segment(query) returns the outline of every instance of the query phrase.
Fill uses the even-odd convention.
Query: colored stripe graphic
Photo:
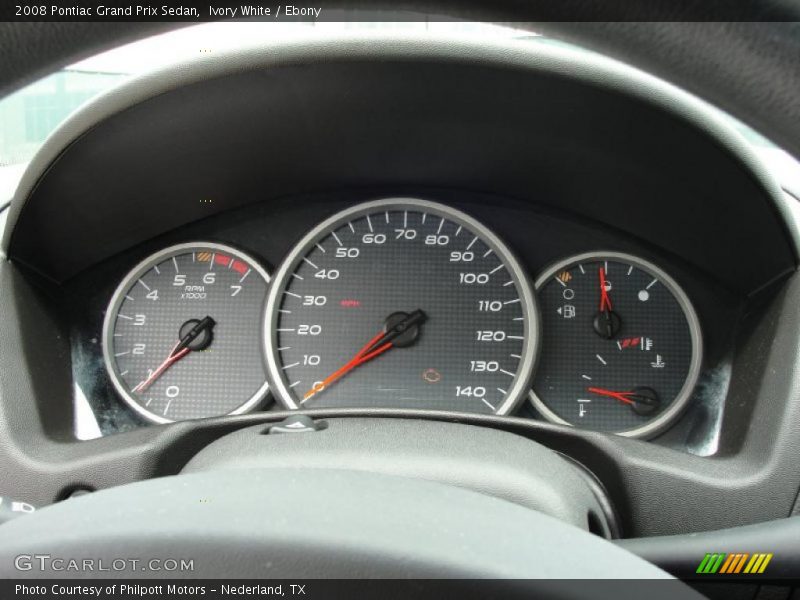
[[[726,556],[724,553],[719,554],[715,553],[713,554],[706,554],[704,558],[698,567],[696,573],[702,573],[707,574],[712,573],[716,573]]]
[[[697,568],[696,573],[701,574],[759,574],[764,573],[767,566],[773,557],[773,553],[756,553],[752,554],[748,553],[707,553]]]

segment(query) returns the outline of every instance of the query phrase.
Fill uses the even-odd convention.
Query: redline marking
[[[240,279],[239,282],[241,284],[250,273],[251,271],[252,270],[248,268],[248,269]]]
[[[231,261],[231,258],[225,255],[219,254],[220,255],[215,255],[214,258],[215,263],[224,266],[229,266]]]

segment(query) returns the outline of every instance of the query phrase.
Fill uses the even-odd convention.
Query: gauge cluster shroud
[[[732,324],[737,321],[739,307],[734,297],[707,277],[664,254],[653,253],[646,245],[619,238],[613,231],[512,200],[444,190],[430,191],[415,196],[435,200],[409,200],[409,194],[376,202],[375,197],[388,197],[378,191],[363,191],[358,193],[319,194],[237,210],[169,234],[141,247],[137,251],[101,265],[69,287],[76,326],[73,328],[74,377],[87,400],[91,403],[103,433],[133,429],[148,421],[120,402],[119,385],[113,380],[119,376],[113,361],[110,376],[100,356],[102,345],[95,334],[98,318],[86,312],[85,306],[100,307],[112,284],[121,280],[137,261],[146,260],[126,277],[120,289],[136,285],[134,276],[155,261],[147,261],[147,252],[162,256],[164,247],[187,240],[214,240],[221,248],[231,249],[249,265],[256,265],[264,271],[281,270],[271,290],[270,300],[262,309],[266,319],[253,321],[253,334],[262,326],[266,329],[259,337],[270,336],[261,355],[261,348],[251,353],[271,369],[269,378],[277,390],[267,395],[263,406],[256,410],[277,410],[282,406],[305,407],[304,396],[316,385],[341,369],[375,332],[386,331],[386,318],[392,313],[427,309],[410,301],[398,303],[396,311],[387,305],[365,312],[362,303],[374,305],[380,296],[373,296],[386,286],[381,279],[379,286],[365,280],[382,269],[398,273],[406,249],[417,242],[405,238],[402,240],[412,245],[391,247],[390,238],[396,235],[395,228],[403,233],[413,229],[414,235],[426,234],[417,241],[425,253],[425,237],[435,234],[440,224],[452,235],[460,228],[475,232],[456,250],[455,246],[439,248],[445,272],[452,270],[454,278],[463,272],[488,273],[499,266],[508,271],[508,280],[517,282],[510,288],[502,285],[497,289],[512,301],[519,298],[523,307],[501,304],[502,307],[516,308],[513,315],[509,312],[510,326],[519,325],[520,348],[502,349],[517,365],[519,360],[510,355],[527,356],[520,374],[493,355],[500,348],[496,342],[476,343],[473,347],[487,356],[472,356],[475,352],[462,342],[456,342],[454,367],[443,367],[441,353],[449,351],[439,342],[432,354],[413,358],[418,349],[398,348],[382,357],[370,357],[373,364],[341,378],[326,391],[307,401],[321,406],[444,408],[445,410],[496,412],[491,389],[508,392],[511,387],[493,384],[500,377],[520,386],[521,392],[505,404],[504,413],[531,418],[576,424],[545,407],[525,401],[535,376],[540,379],[553,361],[554,354],[544,358],[536,356],[535,348],[540,338],[545,346],[551,338],[540,328],[539,319],[553,328],[554,314],[560,321],[570,321],[557,313],[557,309],[547,298],[543,280],[556,278],[561,272],[576,269],[576,278],[580,273],[575,258],[586,268],[592,267],[596,276],[597,266],[591,259],[600,255],[591,253],[598,248],[615,248],[616,251],[601,252],[611,263],[611,273],[616,268],[613,261],[638,268],[637,277],[650,277],[654,273],[667,284],[664,290],[680,290],[668,296],[680,298],[680,306],[688,306],[695,339],[688,335],[691,372],[680,371],[669,389],[675,386],[687,389],[678,397],[665,398],[652,417],[634,416],[633,421],[656,422],[656,427],[639,425],[632,434],[646,438],[661,433],[659,442],[701,453],[708,436],[714,436],[715,408],[723,402],[728,381]],[[464,302],[450,298],[445,304],[458,310],[478,310],[474,315],[459,315],[455,310],[448,314],[448,319],[464,324],[463,330],[474,336],[480,330],[514,333],[494,326],[478,327],[483,307],[490,321],[499,316],[479,302],[493,300],[490,287],[474,284],[465,286],[467,296],[443,280],[440,272],[430,280],[422,276],[422,281],[437,284],[437,294],[447,296],[443,290],[464,298]],[[423,401],[401,391],[407,388],[398,384],[403,378],[414,378],[413,384],[426,393],[427,389],[442,390],[437,386],[442,375],[448,376],[445,385],[457,389],[461,396],[454,396],[443,406],[437,398],[451,398],[449,394],[435,393]],[[622,426],[587,426],[607,431],[629,432],[629,408],[611,398],[593,395],[593,402],[608,401],[608,405],[597,410],[611,411],[609,419],[620,419]],[[461,252],[475,238],[470,252],[480,244],[479,258],[497,253],[493,264],[471,269],[462,269],[471,262],[475,267],[476,255],[467,263],[452,260],[451,252]],[[332,285],[331,302],[335,307],[326,319],[319,306],[304,307],[305,296],[320,297],[318,286]],[[628,326],[608,340],[601,339],[590,322],[587,326],[588,344],[606,344],[615,348],[634,335]],[[375,251],[373,242],[376,232],[383,243],[375,256],[388,252],[393,255],[372,262],[360,262],[356,278],[345,285],[349,265]],[[318,361],[325,352],[333,352],[324,365],[306,365],[308,389],[295,396],[291,387],[300,377],[303,360]],[[636,321],[682,319],[682,309],[666,314],[645,314]],[[701,352],[694,352],[693,342],[700,342],[699,322],[708,329],[706,345],[697,348],[706,348],[701,368]],[[588,305],[595,306],[598,287],[587,277],[585,291]],[[337,339],[329,338],[329,344],[320,341],[316,326],[333,327]],[[255,408],[252,399],[214,413],[241,412]],[[399,381],[385,382],[381,376],[394,354],[397,362],[391,365]],[[569,369],[570,348],[555,360],[561,365],[555,376]],[[318,280],[315,274],[335,268],[339,281]],[[338,247],[353,255],[350,248],[358,248],[359,258],[334,258]],[[283,329],[297,329],[304,324],[304,337],[295,336],[290,344]],[[530,281],[537,280],[539,298],[529,296],[525,290]],[[104,279],[106,291],[99,291],[85,283]],[[400,301],[405,286],[401,281],[390,296]],[[415,399],[393,403],[382,398],[380,390],[387,396]],[[419,328],[430,339],[435,329],[429,329],[435,319]],[[426,383],[425,374],[437,372],[436,384]],[[623,303],[622,287],[609,295]],[[112,314],[119,309],[119,292],[111,304]],[[164,374],[164,386],[181,372]],[[422,223],[423,213],[433,228],[429,233]],[[379,216],[387,232],[377,230]],[[639,338],[654,337],[637,324],[643,332]],[[630,386],[644,386],[647,382],[631,381]],[[425,317],[438,319],[438,309]],[[397,277],[411,281],[411,274],[401,274]],[[332,251],[330,258],[316,244]],[[343,244],[339,246],[332,234],[335,232]],[[630,326],[632,314],[623,318]],[[531,369],[537,359],[540,361],[536,371]],[[369,232],[368,214],[374,230]],[[291,292],[302,298],[290,297],[285,292]],[[405,370],[397,365],[414,365]],[[129,394],[133,386],[122,388]],[[589,374],[576,371],[576,377]],[[371,239],[364,245],[364,234]],[[351,320],[357,318],[360,321],[355,326]],[[563,294],[563,285],[555,284]],[[608,381],[603,389],[611,389]]]

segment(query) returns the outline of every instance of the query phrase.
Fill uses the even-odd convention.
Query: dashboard
[[[51,137],[28,168],[8,215],[0,274],[4,350],[0,355],[0,466],[27,499],[49,504],[79,489],[101,489],[180,472],[203,448],[229,434],[276,423],[298,413],[328,423],[348,421],[350,440],[388,422],[409,420],[425,432],[434,420],[501,432],[541,444],[580,466],[603,498],[616,535],[634,537],[706,531],[792,515],[800,485],[800,404],[796,403],[800,289],[796,273],[798,237],[792,202],[729,124],[708,105],[653,77],[601,57],[531,40],[484,42],[400,38],[311,40],[207,57],[135,80],[85,106]],[[426,464],[449,439],[426,439],[410,449],[423,470]]]
[[[663,441],[702,454],[713,448],[729,380],[734,334],[744,308],[736,297],[696,270],[635,240],[626,240],[610,230],[509,199],[487,197],[463,191],[427,191],[415,197],[376,197],[365,191],[286,199],[282,206],[251,206],[175,231],[77,277],[66,289],[76,392],[88,401],[103,435],[148,424],[249,412],[309,408],[403,408],[517,416],[583,428],[649,438],[662,434]]]

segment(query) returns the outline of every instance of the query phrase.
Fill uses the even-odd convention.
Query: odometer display
[[[538,331],[534,297],[524,272],[506,246],[485,227],[461,212],[433,202],[410,199],[392,199],[366,203],[339,213],[314,229],[294,249],[276,275],[266,306],[265,337],[268,371],[275,396],[288,408],[345,407],[375,407],[447,410],[507,414],[525,394],[533,368]]]

